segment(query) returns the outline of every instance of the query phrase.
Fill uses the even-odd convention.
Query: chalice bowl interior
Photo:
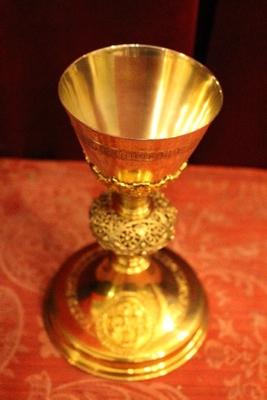
[[[44,311],[45,324],[50,338],[70,363],[88,372],[101,376],[115,379],[138,380],[161,376],[181,365],[197,352],[205,337],[208,313],[206,297],[201,285],[191,267],[180,257],[164,246],[174,237],[176,210],[159,189],[180,175],[189,158],[222,106],[222,91],[218,82],[208,69],[188,56],[159,46],[134,45],[111,46],[84,55],[67,68],[59,81],[59,96],[77,135],[87,161],[99,180],[106,184],[108,191],[93,201],[90,211],[90,226],[96,242],[80,250],[67,260],[55,277],[46,296]]]

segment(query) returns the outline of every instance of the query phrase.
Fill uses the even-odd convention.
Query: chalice
[[[93,201],[90,210],[90,226],[96,242],[83,248],[71,256],[59,270],[50,286],[45,300],[44,317],[46,328],[52,341],[70,363],[90,373],[111,379],[138,380],[152,378],[166,374],[190,359],[200,347],[206,334],[208,313],[206,295],[196,275],[186,261],[165,246],[174,236],[176,209],[158,189],[178,177],[186,166],[189,158],[222,106],[222,90],[217,80],[207,68],[190,57],[172,50],[154,46],[131,44],[112,46],[91,52],[78,59],[65,70],[59,82],[59,96],[80,142],[87,162],[97,178],[107,186],[109,190]]]

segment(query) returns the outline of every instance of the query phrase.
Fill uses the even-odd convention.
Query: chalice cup
[[[153,46],[131,44],[112,46],[91,52],[78,59],[65,70],[59,82],[59,96],[77,135],[88,163],[99,180],[107,185],[108,191],[93,201],[90,211],[90,226],[96,242],[80,250],[67,260],[55,277],[47,294],[44,310],[44,320],[50,338],[70,363],[90,373],[112,379],[140,380],[161,376],[181,365],[196,353],[202,343],[206,333],[208,312],[206,296],[198,279],[187,262],[165,246],[174,236],[176,210],[158,189],[179,176],[187,164],[188,159],[222,106],[222,91],[218,82],[208,69],[188,56],[171,50]]]

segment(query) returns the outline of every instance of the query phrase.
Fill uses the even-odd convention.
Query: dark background
[[[38,158],[82,158],[82,153],[68,120],[57,98],[57,82],[64,69],[79,56],[97,48],[113,44],[132,43],[142,43],[168,47],[193,56],[208,66],[218,78],[224,90],[224,107],[190,161],[204,164],[237,165],[259,167],[267,167],[266,89],[267,85],[266,74],[267,69],[266,40],[267,2],[263,0],[142,0],[34,0],[3,0],[0,9],[0,156],[8,156]]]

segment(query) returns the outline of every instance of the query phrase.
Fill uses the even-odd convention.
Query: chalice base
[[[187,263],[172,251],[165,248],[152,255],[150,267],[141,273],[129,275],[114,270],[111,262],[112,254],[95,243],[80,250],[67,260],[55,277],[47,293],[44,305],[44,319],[47,331],[53,343],[70,363],[89,373],[107,378],[131,381],[148,379],[164,375],[186,362],[197,352],[204,339],[207,326],[207,303],[205,294],[195,274]]]

